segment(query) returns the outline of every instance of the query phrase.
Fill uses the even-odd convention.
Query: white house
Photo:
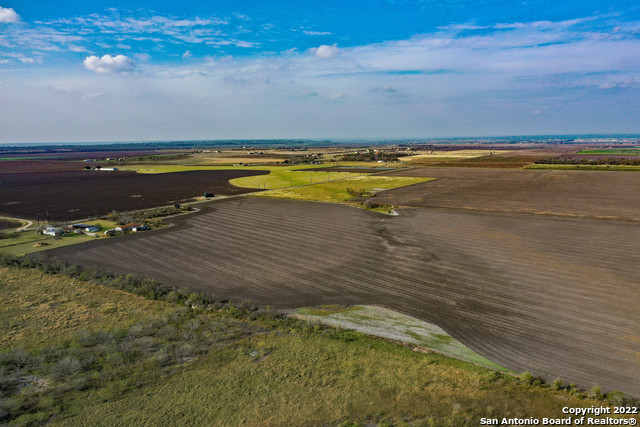
[[[44,229],[43,234],[48,235],[55,236],[59,236],[63,234],[63,230],[61,228],[49,226]]]

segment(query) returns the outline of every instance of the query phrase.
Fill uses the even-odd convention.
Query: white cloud
[[[310,52],[317,57],[323,59],[328,59],[333,58],[339,55],[340,51],[336,44],[330,45],[322,45],[316,48],[310,48]]]
[[[81,99],[84,100],[90,100],[102,97],[104,96],[104,94],[100,92],[91,92],[93,93],[88,93],[83,95]]]
[[[188,50],[184,52],[182,56],[183,59],[187,59],[192,57],[192,54],[190,50]]]
[[[0,6],[0,23],[15,23],[19,21],[20,19],[19,15],[11,8],[5,8]]]
[[[325,32],[311,31],[303,30],[304,35],[317,36],[331,35],[334,33],[329,32]]]
[[[113,56],[108,54],[100,57],[93,55],[86,58],[83,63],[86,69],[99,73],[124,73],[133,71],[134,67],[133,61],[125,55],[119,55]]]
[[[603,90],[618,89],[624,89],[636,86],[637,82],[635,78],[627,76],[620,76],[618,77],[609,79],[598,86],[598,88]]]
[[[330,99],[335,101],[338,100],[345,98],[346,95],[343,93],[334,93],[330,95]]]
[[[150,60],[151,56],[149,54],[145,53],[138,53],[134,55],[137,60],[142,62],[146,62]]]

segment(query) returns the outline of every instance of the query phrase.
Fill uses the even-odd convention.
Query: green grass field
[[[236,425],[364,425],[369,423],[387,425],[476,426],[480,417],[563,417],[562,407],[586,407],[603,404],[570,390],[557,391],[503,374],[435,353],[419,351],[359,333],[317,327],[298,321],[223,304],[193,309],[200,297],[190,294],[185,304],[173,302],[169,293],[167,302],[147,300],[61,275],[46,275],[34,269],[1,267],[0,278],[4,298],[0,302],[0,336],[11,348],[0,352],[0,383],[4,389],[0,399],[0,422],[15,425]],[[125,283],[116,278],[111,283]]]
[[[564,170],[607,171],[622,171],[635,172],[640,171],[640,166],[624,165],[576,165],[554,164],[533,164],[524,167],[524,169],[536,169],[559,170]]]
[[[13,255],[25,255],[64,246],[86,242],[98,238],[84,234],[70,234],[55,238],[53,236],[43,235],[34,230],[19,232],[13,237],[0,239],[0,253],[5,253]],[[107,229],[113,228],[117,225],[111,221],[105,220],[94,220],[83,222],[89,225],[100,224],[101,230],[96,234],[101,238],[107,238],[101,233]]]
[[[269,175],[263,175],[238,178],[230,180],[231,184],[240,187],[250,188],[281,189],[294,186],[306,185],[351,177],[357,177],[358,173],[336,172],[323,172],[301,171],[287,169],[283,170],[272,170]]]
[[[423,182],[431,180],[433,178],[396,177],[368,175],[351,177],[347,179],[299,187],[282,189],[255,194],[254,196],[283,198],[301,200],[309,200],[344,203],[355,196],[347,191],[349,189],[354,189],[365,192],[374,192],[379,190],[396,188]]]
[[[640,148],[609,148],[605,149],[589,149],[578,151],[577,154],[592,154],[615,155],[640,155]]]
[[[254,166],[220,165],[215,166],[207,165],[191,165],[169,164],[132,164],[121,167],[121,170],[131,170],[140,173],[150,174],[167,173],[206,170],[258,170],[281,171],[288,171],[302,169],[327,167],[327,165],[298,165],[288,166],[258,165]]]
[[[138,173],[143,173],[150,174],[180,172],[203,170],[265,170],[271,173],[267,175],[249,176],[230,180],[231,184],[239,187],[260,189],[264,188],[269,189],[277,189],[325,181],[329,178],[333,180],[350,176],[357,176],[358,174],[350,174],[343,172],[333,172],[329,173],[325,172],[300,171],[300,169],[318,168],[327,167],[327,165],[305,165],[283,166],[191,166],[160,164],[158,165],[131,165],[122,169],[134,170]]]

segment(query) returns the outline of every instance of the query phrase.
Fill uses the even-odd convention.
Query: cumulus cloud
[[[83,63],[86,69],[99,73],[124,73],[133,71],[134,67],[133,61],[125,55],[119,55],[113,56],[108,54],[100,57],[93,55],[86,58]]]
[[[340,51],[336,44],[330,45],[322,45],[316,48],[310,48],[310,52],[317,57],[323,59],[328,59],[333,58],[339,55]]]
[[[11,8],[5,8],[0,6],[0,23],[15,23],[19,21],[20,19],[19,15]]]

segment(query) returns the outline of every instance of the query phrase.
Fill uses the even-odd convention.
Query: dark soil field
[[[4,160],[0,162],[0,173],[17,173],[40,172],[62,171],[75,170],[83,170],[85,166],[90,165],[89,163],[74,161],[48,160]],[[100,163],[101,165],[105,165],[105,163]]]
[[[559,215],[581,217],[591,217],[640,221],[640,174],[627,172],[597,171],[525,170],[507,170],[448,168],[421,168],[396,171],[384,175],[393,176],[410,176],[439,178],[432,181],[380,192],[375,197],[376,202],[404,206],[463,209],[502,212],[514,212]]]
[[[404,209],[395,217],[332,204],[266,199],[241,198],[207,204],[201,212],[175,219],[175,227],[57,249],[44,253],[84,265],[95,265],[119,273],[138,273],[160,281],[239,301],[247,299],[281,309],[322,304],[379,304],[435,323],[481,354],[517,372],[530,371],[551,381],[557,376],[586,388],[596,385],[640,396],[640,240],[640,227],[632,222],[436,209]]]
[[[84,218],[105,214],[113,210],[133,210],[165,205],[190,200],[197,196],[202,196],[204,192],[225,195],[251,192],[257,190],[236,187],[227,183],[230,179],[254,175],[267,174],[269,171],[237,170],[196,171],[159,174],[137,174],[133,172],[101,171],[63,171],[43,173],[0,173],[0,216],[34,219],[48,219],[52,221],[64,221]]]
[[[76,160],[93,159],[116,158],[132,157],[161,154],[171,152],[166,150],[99,150],[89,150],[85,151],[73,149],[61,149],[35,150],[2,150],[0,147],[0,158],[31,158],[40,160],[44,158],[47,160]]]

